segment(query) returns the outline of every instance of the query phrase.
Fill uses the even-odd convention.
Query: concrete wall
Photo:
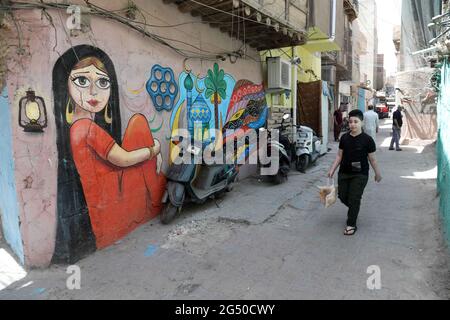
[[[58,77],[57,66],[61,66],[59,58],[84,54],[93,46],[101,50],[102,62],[110,61],[110,69],[115,71],[116,100],[112,105],[113,125],[105,124],[104,110],[99,114],[105,128],[120,127],[119,139],[123,136],[132,116],[138,113],[146,118],[153,138],[161,142],[162,174],[167,171],[170,146],[168,140],[173,129],[173,113],[186,104],[176,98],[170,102],[171,111],[157,109],[152,97],[144,86],[154,75],[152,68],[156,66],[170,69],[180,90],[184,89],[182,81],[186,76],[186,69],[191,69],[190,75],[197,80],[197,88],[203,93],[206,88],[205,79],[208,71],[213,69],[214,61],[189,59],[185,65],[183,57],[174,51],[116,22],[93,16],[86,17],[91,28],[68,37],[68,29],[64,30],[68,15],[63,11],[48,10],[52,23],[38,10],[15,11],[15,16],[21,27],[20,37],[12,27],[7,30],[8,42],[15,46],[21,45],[26,52],[21,56],[10,50],[7,60],[9,72],[7,86],[12,133],[12,153],[15,164],[15,177],[8,183],[15,183],[16,187],[25,264],[31,267],[46,267],[53,261],[72,262],[100,247],[92,235],[92,223],[86,214],[91,213],[88,195],[80,193],[83,189],[74,176],[66,181],[61,181],[62,166],[71,164],[61,154],[69,152],[67,140],[62,139],[62,130],[69,130],[70,126],[65,121],[67,92],[60,92],[60,88],[65,86],[64,82],[54,83]],[[193,51],[192,45],[210,52],[231,51],[242,44],[237,41],[232,42],[227,35],[200,22],[173,28],[147,28],[158,35],[188,43],[170,42],[175,46]],[[256,61],[239,59],[235,64],[228,61],[220,62],[219,66],[227,78],[227,90],[227,97],[222,99],[218,109],[224,124],[230,113],[231,100],[229,94],[252,83],[256,85],[262,83],[261,65]],[[44,100],[47,106],[48,126],[41,135],[26,133],[17,126],[19,100],[30,86]],[[165,5],[162,0],[148,1],[134,1],[143,10],[148,23],[163,25],[202,20],[179,12],[175,5]],[[61,187],[71,189],[67,197],[76,199],[74,207],[65,215],[60,211],[65,205],[61,200]],[[91,1],[105,9],[116,10],[126,7],[127,1]],[[117,231],[117,239],[139,225],[131,225],[125,221],[127,226]],[[159,212],[157,207],[151,207],[151,212],[139,221],[145,222]],[[249,48],[246,53],[258,60],[258,53]],[[199,90],[193,89],[193,102],[199,95]],[[205,99],[211,111],[214,107],[209,99]],[[59,249],[61,254],[55,261],[55,253]],[[214,127],[214,120],[212,116],[209,125]],[[153,181],[163,187],[162,182]],[[102,190],[101,196],[108,192]],[[244,83],[238,81],[250,80]]]
[[[441,0],[430,0],[426,1],[418,0],[411,0],[407,1],[402,1],[402,20],[400,46],[400,54],[399,71],[411,71],[430,65],[421,55],[414,56],[409,53],[424,49],[429,47],[429,41],[439,35],[438,28],[428,28],[427,26],[431,21],[432,18],[441,14],[442,2]]]
[[[359,57],[359,61],[356,62],[359,68],[359,76],[360,82],[370,81],[371,86],[375,83],[376,79],[374,72],[374,67],[376,64],[376,57],[375,53],[376,47],[374,33],[375,35],[376,21],[375,17],[376,13],[376,3],[372,0],[360,0],[359,14],[357,19],[353,22],[354,30],[354,39],[358,40],[354,49]],[[357,80],[357,77],[353,78]]]
[[[344,12],[344,7],[343,0],[336,0],[337,2],[336,23],[336,41],[340,48],[344,48],[345,42],[345,28],[346,16]]]
[[[321,31],[328,35],[330,28],[331,4],[330,6],[331,1],[329,0],[315,0],[313,1],[314,13],[314,26],[318,27]]]
[[[323,32],[329,36],[329,32],[331,24],[331,8],[332,0],[315,0],[314,3],[315,26],[319,28]],[[344,35],[345,19],[343,0],[336,0],[336,39],[335,41],[341,49],[344,45]]]
[[[298,69],[298,82],[309,82],[314,81],[321,80],[321,56],[320,52],[311,52],[299,45],[296,49],[297,55],[302,58],[301,68]]]

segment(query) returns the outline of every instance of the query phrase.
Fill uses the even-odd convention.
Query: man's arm
[[[369,161],[375,173],[375,181],[379,183],[380,181],[381,183],[382,177],[378,167],[377,161],[375,157],[375,153],[372,153],[368,155],[368,157]]]
[[[376,133],[380,132],[379,131],[379,119],[377,114],[376,121]]]
[[[333,178],[335,172],[339,165],[341,164],[343,156],[343,150],[341,149],[339,149],[336,159],[329,171],[327,176],[330,178]]]

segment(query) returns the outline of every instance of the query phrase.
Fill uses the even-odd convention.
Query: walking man
[[[342,105],[337,109],[335,110],[334,115],[334,136],[335,142],[338,142],[339,140],[342,127],[343,118],[342,113]]]
[[[369,105],[368,107],[368,111],[364,113],[364,132],[372,137],[376,144],[376,134],[378,133],[379,129],[379,118],[378,114],[374,111],[374,107],[373,105]]]
[[[393,113],[393,125],[392,129],[393,129],[392,137],[389,150],[394,150],[394,142],[396,147],[395,151],[403,151],[400,147],[400,143],[399,143],[401,135],[401,129],[403,125],[402,117],[403,118],[401,111],[402,111],[402,107],[398,106],[397,110]]]
[[[368,182],[369,174],[369,161],[375,173],[375,180],[378,184],[382,179],[375,157],[376,145],[372,138],[368,135],[362,132],[362,122],[364,119],[363,113],[359,110],[354,110],[349,113],[349,120],[350,132],[343,135],[340,142],[338,154],[328,174],[328,178],[333,178],[336,169],[340,167],[338,178],[338,195],[342,203],[348,207],[348,213],[347,226],[343,235],[350,236],[354,235],[357,230],[357,219],[359,214],[362,196],[365,188]]]

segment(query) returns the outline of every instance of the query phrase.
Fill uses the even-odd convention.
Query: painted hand
[[[157,164],[157,174],[160,174],[162,166],[162,162],[161,147],[159,140],[155,139],[154,142],[155,144],[153,148],[153,156],[157,156],[156,162]]]
[[[162,163],[162,158],[161,154],[158,154],[157,157],[157,174],[159,175],[161,171]]]
[[[156,139],[155,138],[154,143],[155,143],[153,147],[152,146],[151,158],[153,158],[155,156],[159,155],[161,151],[161,147],[160,142]]]

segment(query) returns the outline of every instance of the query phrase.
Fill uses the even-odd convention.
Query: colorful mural
[[[263,85],[256,85],[252,82],[248,80],[240,80],[235,84],[230,100],[225,123],[222,129],[225,143],[228,143],[236,138],[240,139],[239,135],[244,135],[246,131],[251,129],[256,130],[265,126],[268,114],[268,109]],[[254,144],[250,144],[237,151],[236,159],[239,163],[243,163],[253,152],[257,151],[257,146]],[[237,133],[233,131],[238,130]]]
[[[173,136],[177,129],[187,129],[191,135],[198,139],[203,139],[203,143],[207,144],[216,138],[217,133],[214,129],[219,130],[225,142],[236,137],[235,133],[227,136],[227,130],[234,130],[241,129],[238,134],[241,134],[250,129],[258,129],[264,126],[267,120],[268,111],[263,84],[257,85],[248,80],[240,80],[236,82],[233,77],[220,69],[216,62],[212,70],[208,70],[207,75],[202,78],[188,70],[180,74],[179,80],[180,96],[171,116],[170,126]],[[256,146],[248,146],[246,150],[239,153],[238,157],[248,156]],[[171,151],[175,145],[171,144]],[[214,117],[211,116],[214,109]]]
[[[207,75],[205,81],[206,90],[205,95],[206,98],[211,98],[211,102],[214,103],[215,127],[217,130],[221,130],[222,125],[221,121],[219,124],[219,114],[218,109],[222,99],[226,99],[227,95],[226,96],[227,83],[224,79],[225,75],[224,71],[220,69],[217,63],[214,63],[213,71],[208,69]]]
[[[136,114],[130,119],[122,140],[117,80],[112,62],[105,53],[97,48],[86,46],[77,46],[65,53],[56,63],[53,72],[53,88],[55,100],[55,115],[58,134],[58,154],[59,158],[58,179],[58,227],[54,260],[68,262],[78,259],[87,252],[110,245],[143,223],[157,215],[161,209],[161,200],[165,185],[165,177],[157,169],[157,157],[160,157],[160,143],[153,138],[147,119],[142,114]]]
[[[220,124],[220,119],[225,119],[226,115],[226,106],[229,100],[225,99],[221,100],[217,98],[217,104],[218,108],[215,110],[214,99],[205,97],[206,88],[205,77],[201,78],[200,75],[195,75],[190,71],[185,71],[180,74],[178,81],[179,89],[179,98],[172,112],[170,120],[170,127],[173,135],[177,129],[187,129],[191,135],[198,138],[202,135],[204,143],[208,143],[212,140],[215,140],[215,117],[213,115],[217,109],[217,117]],[[232,92],[235,82],[232,76],[228,74],[224,74],[223,78],[226,83],[225,97],[231,97]]]
[[[110,245],[159,213],[162,208],[161,201],[166,181],[161,169],[161,143],[152,136],[163,128],[165,120],[158,112],[171,110],[169,130],[188,129],[191,135],[207,144],[223,137],[231,139],[235,136],[227,136],[227,130],[241,129],[245,130],[262,128],[267,120],[267,108],[263,86],[254,84],[247,80],[236,81],[216,64],[202,77],[185,69],[176,80],[172,69],[154,64],[149,79],[140,86],[139,80],[135,80],[131,88],[124,79],[124,89],[120,91],[121,100],[127,111],[123,114],[119,104],[119,87],[113,63],[105,53],[97,48],[85,45],[70,48],[56,63],[53,70],[54,111],[57,131],[57,143],[58,153],[57,230],[53,263],[71,263],[96,250]],[[163,143],[169,143],[170,134],[162,133]],[[127,114],[131,116],[127,124],[122,121],[121,115]],[[246,156],[253,146],[240,151],[240,156]],[[148,120],[142,113],[149,115]]]
[[[263,85],[256,85],[248,80],[240,80],[234,87],[227,112],[226,122],[222,130],[234,130],[240,128],[245,130],[250,129],[258,129],[264,126],[267,119],[268,110]]]
[[[161,110],[172,111],[178,92],[178,88],[173,71],[169,68],[165,68],[159,65],[152,66],[151,74],[151,78],[147,81],[146,88],[148,93],[152,99],[154,105],[157,111],[163,111]]]
[[[259,85],[263,77],[259,64],[243,59],[215,63],[208,59],[186,58],[149,38],[145,40],[119,25],[98,21],[92,24],[92,32],[78,34],[74,46],[65,37],[64,32],[47,28],[40,15],[18,10],[16,18],[23,24],[21,31],[27,55],[17,55],[13,49],[6,52],[7,72],[7,91],[1,91],[0,109],[5,109],[0,120],[0,151],[0,211],[4,237],[26,267],[47,267],[51,264],[73,264],[93,252],[115,242],[136,227],[158,214],[165,183],[164,175],[169,165],[172,131],[177,128],[189,128],[196,139],[202,138],[206,143],[223,141],[223,128],[240,127],[251,122],[244,113],[231,116],[230,104],[237,81],[249,78]],[[19,125],[20,101],[29,87],[44,100],[48,118],[48,126],[40,134],[25,132]],[[193,26],[192,31],[197,35],[201,30],[202,42],[221,47],[216,32]],[[167,20],[173,18],[173,10],[164,6],[157,6],[158,15]],[[4,35],[9,39],[16,39],[18,30],[9,27]],[[253,173],[253,168],[243,168],[241,178]],[[221,143],[212,143],[216,148],[211,158],[215,159]],[[192,71],[185,70],[187,61],[192,64]],[[153,8],[149,1],[145,2],[148,11]],[[257,51],[251,50],[248,55],[257,56]],[[32,121],[38,116],[35,107]],[[125,162],[131,153],[134,160]],[[187,42],[197,41],[195,36]]]

